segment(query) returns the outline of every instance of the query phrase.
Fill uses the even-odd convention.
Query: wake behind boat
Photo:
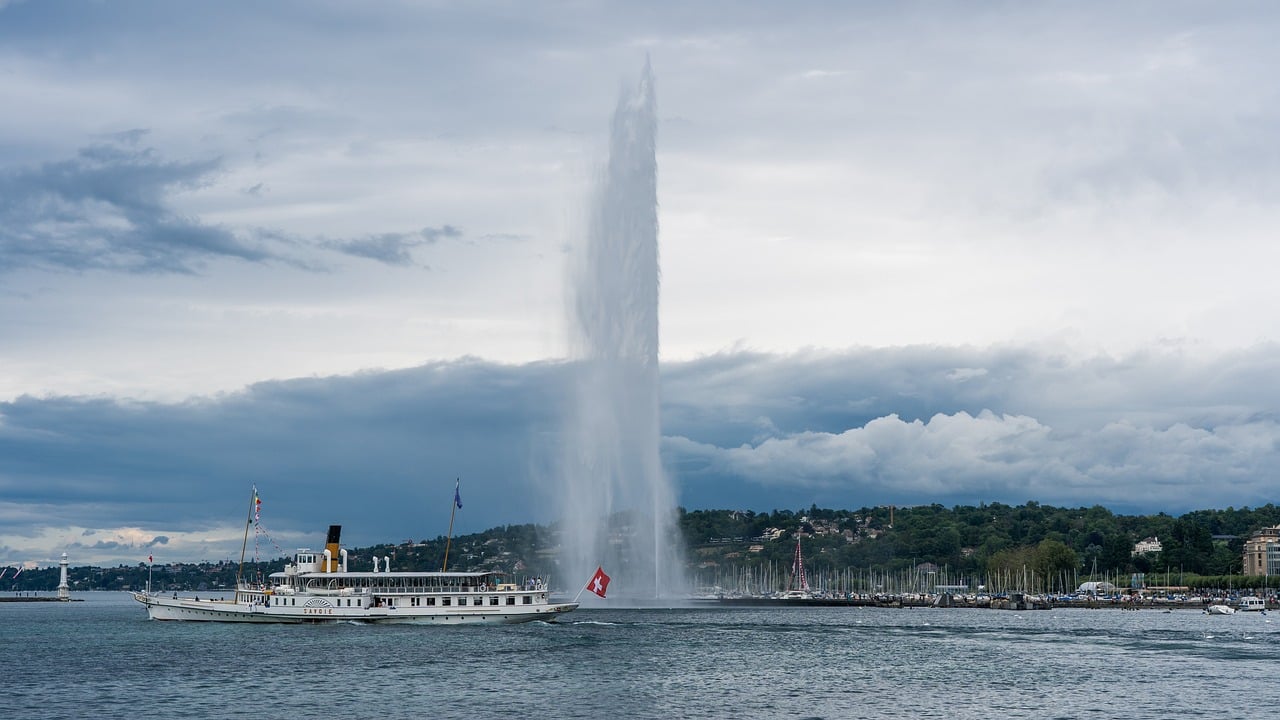
[[[521,586],[503,581],[503,574],[494,572],[392,572],[389,557],[382,565],[375,556],[372,572],[348,572],[346,551],[339,544],[341,526],[332,525],[323,553],[300,548],[283,572],[272,573],[265,584],[238,582],[233,599],[168,596],[149,592],[134,593],[134,599],[146,606],[150,619],[224,622],[303,623],[354,621],[382,623],[453,624],[506,624],[551,618],[578,608],[578,603],[552,603],[549,598],[549,590],[540,579]]]

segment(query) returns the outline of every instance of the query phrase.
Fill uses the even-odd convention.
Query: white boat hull
[[[278,607],[216,599],[178,598],[134,593],[134,599],[146,606],[150,619],[157,620],[268,623],[319,623],[354,622],[397,624],[508,624],[542,620],[546,621],[577,608],[578,603],[550,603],[527,606],[425,607],[336,607],[325,598],[310,598],[306,607]]]

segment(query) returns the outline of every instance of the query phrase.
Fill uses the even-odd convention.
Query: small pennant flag
[[[610,577],[604,573],[602,567],[598,567],[594,575],[585,588],[602,598],[606,598],[606,591],[610,581]]]
[[[462,503],[460,497],[460,479],[457,479],[455,486],[455,504],[458,509],[462,509]]]
[[[260,511],[261,501],[259,497],[255,486],[253,491],[254,493],[254,518],[255,522],[260,521]]]
[[[154,560],[153,555],[149,555],[148,559],[148,563],[151,564],[153,564]]]

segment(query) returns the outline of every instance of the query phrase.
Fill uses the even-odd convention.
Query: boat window
[[[532,600],[531,596],[522,596],[522,604],[532,604]]]
[[[436,599],[433,597],[430,597],[426,598],[426,604],[429,606],[434,606],[436,603]]]
[[[509,605],[514,605],[515,603],[515,598],[509,595],[506,599],[506,604]]]
[[[441,604],[444,606],[450,606],[452,598],[448,596],[442,598],[442,600]]]
[[[468,604],[467,599],[467,597],[463,596],[458,598],[458,605],[460,606],[464,606]]]
[[[490,597],[490,599],[489,603],[491,606],[495,606],[499,605],[499,598],[495,596],[494,597]]]

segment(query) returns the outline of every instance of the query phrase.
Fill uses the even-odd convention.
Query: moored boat
[[[816,597],[807,581],[801,549],[800,538],[800,531],[796,530],[796,544],[793,556],[793,564],[790,582],[787,591],[777,595],[778,599],[791,601],[798,600],[810,600]]]
[[[1266,610],[1266,603],[1262,598],[1254,596],[1247,596],[1240,598],[1238,610],[1248,612],[1261,612]]]
[[[330,526],[326,547],[320,552],[300,548],[283,572],[272,573],[266,583],[238,582],[232,599],[170,596],[148,592],[134,593],[134,599],[146,606],[150,619],[224,622],[301,623],[354,621],[381,623],[460,624],[506,624],[550,619],[579,607],[577,602],[551,602],[548,585],[539,578],[520,585],[504,581],[504,574],[493,572],[392,572],[389,558],[381,564],[375,556],[371,572],[349,572],[347,552],[339,546],[340,526]]]

